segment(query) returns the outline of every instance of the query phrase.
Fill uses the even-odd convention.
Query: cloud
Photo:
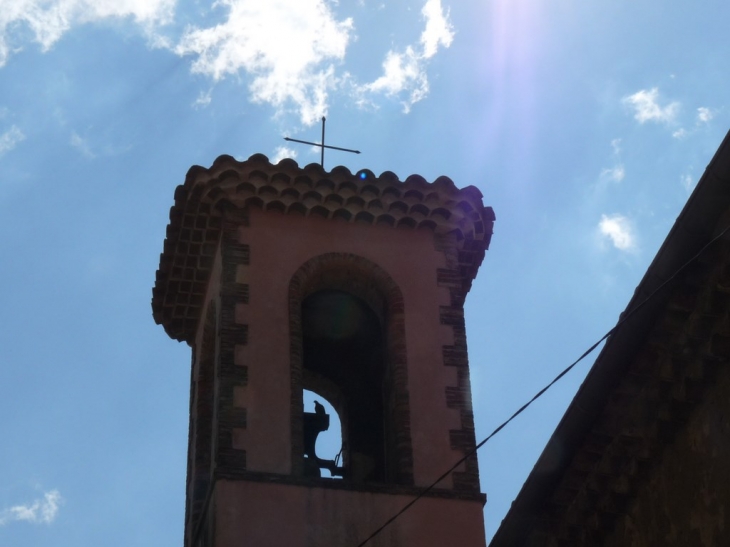
[[[672,136],[677,139],[683,139],[695,134],[703,124],[708,124],[714,117],[716,112],[707,107],[698,107],[696,119],[694,126],[690,129],[680,128],[672,132]]]
[[[680,177],[680,179],[681,183],[687,192],[690,192],[695,185],[695,181],[693,177],[689,174],[685,174]]]
[[[70,145],[79,151],[81,154],[90,159],[96,157],[87,141],[80,136],[76,132],[72,132],[70,140]]]
[[[448,11],[445,15],[439,0],[427,0],[422,10],[422,14],[426,21],[425,28],[421,36],[420,41],[423,47],[423,57],[427,59],[432,57],[437,53],[439,45],[448,48],[452,43],[454,36],[453,28],[448,18]]]
[[[73,26],[108,18],[133,18],[135,22],[150,30],[156,26],[171,21],[176,0],[9,0],[1,3],[0,8],[0,67],[6,63],[11,54],[20,50],[29,30],[33,41],[39,43],[43,51],[47,51]]]
[[[598,226],[600,234],[609,238],[615,248],[624,251],[629,251],[635,249],[635,240],[629,220],[620,214],[610,215],[602,215]]]
[[[273,158],[271,160],[271,164],[276,164],[280,161],[285,158],[291,158],[293,159],[297,157],[297,153],[296,151],[285,146],[280,146],[275,149]]]
[[[212,89],[208,89],[210,90],[203,92],[202,90],[199,95],[193,103],[192,107],[196,108],[205,108],[211,103],[212,99]]]
[[[421,100],[428,94],[429,88],[428,80],[423,67],[422,57],[409,45],[404,53],[388,52],[383,63],[383,75],[371,83],[364,85],[361,90],[370,93],[382,93],[389,97],[394,97],[404,92],[408,92],[408,98],[403,102],[405,112],[409,112],[412,105]]]
[[[327,93],[338,85],[334,64],[343,60],[354,29],[351,17],[338,22],[325,0],[270,0],[266,2],[255,0],[221,0],[216,4],[228,8],[228,17],[223,23],[206,28],[191,27],[184,34],[173,51],[182,56],[194,56],[192,72],[208,76],[217,81],[229,75],[234,75],[243,70],[253,77],[250,87],[253,102],[268,103],[280,110],[290,105],[295,106],[303,123],[310,125],[326,114]]]
[[[38,524],[49,524],[53,522],[58,514],[59,508],[63,501],[58,490],[52,490],[45,493],[42,499],[37,499],[29,504],[23,505],[17,505],[0,511],[0,527],[14,521],[23,521]]]
[[[619,155],[621,152],[621,145],[622,139],[620,138],[616,138],[611,141],[611,145],[613,152],[615,155]]]
[[[625,170],[623,165],[618,165],[612,168],[608,168],[603,170],[600,175],[601,180],[605,181],[620,182],[625,178]]]
[[[14,148],[20,142],[26,138],[24,134],[16,125],[12,125],[10,129],[0,135],[0,156]]]
[[[715,113],[706,107],[699,107],[697,110],[698,113],[697,116],[698,123],[707,123],[713,119]]]
[[[642,124],[648,121],[668,123],[672,123],[676,118],[680,107],[680,103],[676,101],[671,102],[663,106],[659,105],[659,92],[657,87],[647,90],[641,90],[633,94],[623,98],[622,102],[634,109],[634,117],[638,122]]]
[[[288,112],[295,112],[305,125],[315,124],[326,113],[330,96],[335,92],[347,92],[360,104],[372,103],[375,96],[401,99],[406,113],[414,103],[428,96],[429,86],[426,69],[429,62],[442,48],[450,47],[455,35],[450,19],[440,0],[423,0],[421,15],[424,25],[417,41],[403,48],[383,50],[382,75],[365,84],[343,68],[348,47],[355,39],[355,29],[352,17],[338,16],[335,12],[339,3],[334,0],[217,0],[211,5],[221,15],[216,23],[190,25],[178,36],[162,32],[162,26],[173,22],[176,0],[0,0],[0,68],[14,54],[30,43],[36,43],[46,52],[67,32],[79,25],[109,18],[126,18],[143,28],[149,47],[165,48],[191,60],[191,72],[209,77],[215,82],[230,77],[244,77],[248,83],[250,101],[272,105],[278,115]],[[193,102],[193,108],[205,107],[211,100],[211,93],[203,91]],[[373,7],[380,12],[383,6]]]
[[[421,12],[425,22],[425,27],[421,35],[418,46],[408,45],[402,53],[392,50],[388,51],[382,64],[383,74],[372,82],[359,87],[356,91],[360,98],[360,103],[367,103],[365,96],[376,94],[383,94],[388,97],[393,97],[404,94],[408,97],[403,100],[404,112],[409,112],[412,105],[426,97],[429,90],[429,85],[426,70],[426,61],[434,56],[438,52],[439,46],[449,47],[453,41],[454,33],[453,28],[448,18],[448,12],[444,13],[440,0],[427,0]]]
[[[610,142],[615,162],[614,166],[610,168],[604,168],[600,173],[597,188],[604,189],[608,183],[618,183],[624,180],[625,176],[625,169],[623,164],[621,161],[621,138],[615,138]]]

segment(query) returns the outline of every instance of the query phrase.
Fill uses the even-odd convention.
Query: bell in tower
[[[474,186],[459,189],[446,176],[429,183],[415,174],[402,182],[392,173],[351,172],[342,166],[327,172],[316,163],[301,168],[291,159],[272,165],[264,155],[255,155],[243,162],[221,155],[209,169],[194,166],[176,191],[152,300],[153,316],[172,338],[186,342],[193,348],[185,528],[185,547],[343,547],[356,546],[475,446],[463,304],[490,242],[494,215]],[[486,497],[480,492],[477,460],[475,454],[370,543],[374,546],[485,546],[482,509]],[[320,401],[329,402],[341,424],[341,450],[334,459],[317,453],[317,437],[335,422]],[[314,393],[314,408],[304,408],[303,392]]]

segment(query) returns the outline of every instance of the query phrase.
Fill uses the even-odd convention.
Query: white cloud
[[[690,192],[695,185],[695,181],[693,177],[689,174],[685,174],[680,177],[680,178],[682,186],[684,187],[687,192]]]
[[[444,13],[440,0],[428,0],[421,11],[426,21],[425,28],[421,36],[420,41],[423,47],[423,57],[427,59],[432,57],[437,53],[439,45],[441,45],[448,48],[452,43],[454,36],[453,28],[448,18],[448,12]]]
[[[45,493],[42,499],[37,499],[30,503],[25,505],[17,505],[0,511],[0,527],[14,521],[24,521],[39,524],[51,524],[55,519],[63,500],[57,490],[52,490]]]
[[[96,157],[92,150],[87,140],[78,135],[76,132],[72,132],[70,140],[70,145],[79,151],[81,154],[90,159]]]
[[[619,214],[608,216],[603,214],[598,226],[600,234],[609,238],[616,249],[624,251],[629,251],[635,249],[635,238],[632,230],[630,221],[625,217]]]
[[[150,30],[157,25],[170,22],[176,0],[0,0],[0,67],[6,63],[10,55],[22,49],[22,42],[29,29],[34,41],[41,45],[42,51],[48,51],[56,41],[73,26],[113,17],[121,18],[130,17],[137,23]]]
[[[438,51],[439,46],[450,47],[454,36],[453,28],[448,18],[448,12],[444,13],[440,0],[427,0],[421,12],[425,22],[425,27],[420,37],[419,46],[407,46],[403,52],[388,51],[382,65],[383,74],[373,82],[360,86],[356,92],[360,97],[360,103],[366,103],[362,96],[382,93],[390,98],[403,94],[408,96],[403,102],[404,112],[409,112],[412,105],[426,97],[429,90],[429,85],[426,70],[426,61],[434,56]]]
[[[679,128],[672,133],[672,136],[677,139],[684,139],[694,134],[702,124],[708,124],[714,117],[716,112],[706,107],[699,107],[697,110],[697,115],[695,125],[688,130],[684,128]]]
[[[622,139],[620,138],[616,138],[611,141],[611,145],[613,152],[615,155],[619,155],[621,152],[621,145]]]
[[[349,90],[361,104],[369,103],[374,96],[398,97],[402,100],[405,111],[428,94],[427,63],[442,49],[450,46],[454,38],[453,26],[441,0],[423,0],[421,15],[424,25],[417,42],[402,48],[384,51],[383,74],[369,83],[361,83],[342,67],[349,46],[356,36],[353,18],[336,15],[339,3],[334,0],[217,0],[211,4],[221,15],[219,22],[207,25],[190,25],[178,39],[162,33],[159,27],[173,21],[176,0],[0,0],[0,68],[11,55],[31,43],[38,43],[43,51],[47,51],[68,31],[79,25],[109,18],[126,18],[143,28],[150,47],[166,48],[191,59],[191,71],[219,81],[225,78],[243,76],[249,83],[250,101],[272,105],[277,113],[296,112],[304,124],[311,125],[327,114],[328,98],[337,90]],[[193,108],[205,107],[211,100],[211,93],[203,91],[193,102]]]
[[[674,121],[678,113],[680,107],[680,103],[676,101],[660,106],[659,101],[659,92],[657,87],[647,90],[641,90],[622,99],[623,103],[630,106],[634,109],[634,118],[642,124],[648,121],[670,123]]]
[[[11,128],[0,135],[0,156],[14,148],[20,142],[25,139],[25,135],[16,125],[12,125]]]
[[[700,107],[696,110],[698,111],[697,118],[699,123],[707,123],[713,119],[715,113],[706,107]]]
[[[600,175],[601,180],[608,181],[617,182],[621,182],[625,177],[625,170],[623,165],[618,165],[612,168],[608,168],[603,170]]]
[[[297,157],[296,151],[292,149],[285,146],[280,146],[275,149],[273,158],[271,160],[271,164],[276,164],[280,161],[285,158],[291,158],[293,159]]]
[[[623,163],[620,162],[622,138],[613,138],[610,143],[616,164],[610,168],[605,168],[600,172],[597,189],[604,189],[607,183],[618,183],[624,180],[625,176],[625,169]]]
[[[325,114],[328,92],[338,84],[333,63],[343,61],[353,30],[352,18],[338,21],[325,0],[298,0],[294,2],[283,0],[219,0],[216,5],[224,6],[229,10],[226,22],[207,28],[188,28],[174,50],[178,55],[195,55],[191,71],[209,76],[216,80],[244,71],[254,78],[250,86],[253,101],[268,103],[281,110],[291,104],[295,105],[304,124],[312,124]]]
[[[193,108],[204,108],[208,106],[211,102],[212,98],[212,89],[208,89],[210,90],[203,92],[202,90],[199,95],[193,103]]]
[[[421,100],[428,94],[429,87],[428,80],[422,62],[422,58],[414,51],[412,47],[408,46],[404,53],[388,52],[383,63],[383,75],[369,84],[363,85],[363,91],[374,93],[382,93],[389,97],[394,97],[404,92],[408,92],[408,99],[403,103],[405,112],[409,112],[412,105]]]

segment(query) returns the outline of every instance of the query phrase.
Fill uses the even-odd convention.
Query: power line
[[[620,318],[616,325],[607,332],[578,358],[561,372],[549,383],[539,391],[535,395],[495,429],[485,438],[455,463],[413,499],[386,521],[356,547],[362,547],[407,511],[466,460],[473,455],[485,444],[554,385],[579,363],[592,352],[605,340],[639,310],[655,297],[663,288],[671,282],[686,268],[705,252],[708,247],[723,236],[730,230],[730,225],[704,246],[691,258],[686,262],[639,304]]]

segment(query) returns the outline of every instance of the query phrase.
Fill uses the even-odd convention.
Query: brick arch
[[[292,474],[301,476],[303,472],[302,389],[305,383],[303,371],[303,338],[301,313],[302,303],[307,296],[320,290],[327,289],[344,291],[363,300],[378,316],[385,328],[386,355],[384,385],[384,406],[390,419],[385,428],[387,453],[388,483],[413,485],[413,459],[410,432],[410,411],[407,380],[407,364],[403,292],[383,268],[368,259],[349,253],[327,253],[308,260],[294,273],[289,285],[289,311],[291,375]]]

